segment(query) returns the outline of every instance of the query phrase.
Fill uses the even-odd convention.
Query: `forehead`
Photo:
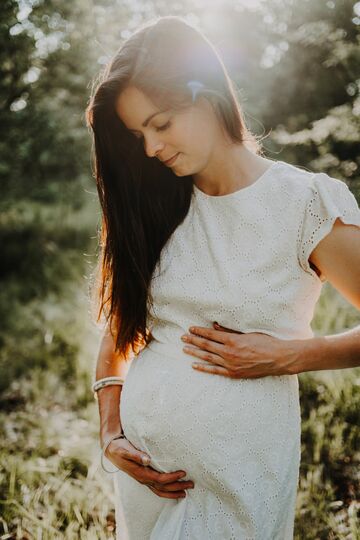
[[[141,127],[145,119],[149,116],[160,111],[144,93],[135,87],[131,86],[124,89],[115,101],[115,108],[118,115],[128,129],[136,129]]]

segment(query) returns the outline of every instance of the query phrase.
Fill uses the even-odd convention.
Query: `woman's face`
[[[222,143],[224,136],[213,108],[208,100],[201,96],[190,106],[181,110],[171,110],[161,111],[143,92],[132,86],[123,90],[117,99],[115,105],[117,114],[127,128],[136,136],[143,139],[144,151],[148,157],[156,157],[167,166],[171,167],[174,173],[179,176],[190,175],[200,173],[206,169],[213,151]],[[176,159],[166,163],[164,162],[177,155]]]

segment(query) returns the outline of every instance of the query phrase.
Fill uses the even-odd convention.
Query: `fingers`
[[[175,482],[182,485],[190,481],[180,481],[180,479],[184,477],[186,473],[184,475],[183,471],[179,471],[168,473],[161,473],[151,468],[145,468],[142,470],[144,483],[147,483],[162,487]]]
[[[126,439],[118,439],[120,440],[115,440],[108,446],[109,454],[109,459],[121,469],[130,468],[135,471],[139,466],[143,476],[150,480],[164,484],[176,481],[182,477],[186,476],[186,472],[181,470],[169,473],[161,473],[152,468],[144,463],[143,457],[147,456],[151,462],[151,458],[145,453],[136,448]]]
[[[211,338],[210,331],[200,330],[202,331],[192,332],[188,334],[184,334],[181,338],[186,344],[195,345],[196,348],[183,347],[184,352],[189,352],[197,350],[203,353],[208,351],[210,361],[221,363],[221,358],[225,358],[231,352],[231,348],[233,345],[233,337],[229,337],[230,332],[220,332],[217,330],[213,330],[218,334],[222,334],[226,335],[226,339]]]
[[[193,489],[195,484],[191,481],[179,481],[162,485],[157,483],[148,485],[149,489],[159,496],[166,498],[182,498],[186,497],[185,489]]]
[[[143,484],[150,488],[154,493],[161,497],[170,498],[178,498],[186,496],[185,489],[193,489],[195,484],[191,481],[182,481],[181,479],[184,475],[183,471],[179,471],[170,473],[161,473],[151,468],[145,468],[143,467],[141,471],[134,471],[134,477]]]
[[[224,367],[218,366],[208,366],[204,364],[196,362],[192,364],[192,368],[198,371],[201,371],[205,373],[221,375],[230,378],[239,378],[238,374]]]
[[[220,357],[224,350],[224,344],[209,340],[208,339],[191,334],[186,336],[187,337],[182,339],[185,343],[194,345],[204,352],[204,351],[208,351],[211,356]],[[190,348],[188,347],[183,348],[187,350]]]
[[[136,448],[126,439],[119,439],[121,440],[116,440],[111,443],[108,448],[109,454],[115,455],[115,458],[118,454],[122,458],[130,460],[135,462],[142,466],[146,466],[150,464],[151,459],[146,453],[141,451]]]
[[[184,481],[180,482],[175,482],[161,486],[157,486],[159,490],[160,489],[165,492],[176,492],[180,490],[191,489],[195,488],[194,487],[194,483],[191,481]]]
[[[218,343],[224,344],[228,342],[229,338],[229,331],[225,331],[217,330],[209,328],[201,327],[192,327],[189,329],[190,335],[194,336],[199,336]]]
[[[183,470],[166,473],[157,471],[151,467],[144,465],[143,457],[148,455],[137,449],[126,439],[119,439],[112,442],[109,446],[109,453],[112,463],[142,484],[147,486],[156,494],[161,497],[173,498],[177,498],[186,496],[185,489],[190,489],[194,488],[194,483],[189,480],[180,480],[187,474]]]
[[[233,333],[244,334],[244,332],[228,328],[218,324],[219,323],[214,323],[214,327],[218,329],[220,329],[226,332]]]
[[[186,495],[185,491],[171,492],[167,493],[157,489],[155,487],[149,486],[148,486],[151,491],[160,497],[164,498],[175,499],[180,498],[184,498],[187,496]]]

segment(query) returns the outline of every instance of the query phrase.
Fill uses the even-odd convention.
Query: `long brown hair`
[[[115,343],[115,350],[126,359],[146,345],[153,338],[146,325],[148,304],[152,302],[149,287],[153,272],[163,247],[176,228],[184,219],[189,209],[193,187],[193,176],[178,177],[157,159],[147,157],[141,141],[127,129],[116,113],[115,100],[127,86],[135,86],[161,108],[181,109],[192,104],[198,94],[210,99],[219,120],[233,141],[246,144],[256,155],[261,153],[259,142],[246,126],[233,84],[217,51],[201,31],[177,16],[166,16],[154,19],[143,25],[125,41],[95,82],[86,113],[87,125],[92,129],[94,154],[94,171],[102,212],[102,222],[100,236],[100,252],[94,289],[96,295],[97,323],[104,315]]]

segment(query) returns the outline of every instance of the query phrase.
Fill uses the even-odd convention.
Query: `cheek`
[[[199,156],[206,155],[208,152],[209,143],[209,139],[204,131],[195,125],[187,125],[185,129],[182,130],[177,139],[179,142],[179,151],[183,150],[182,151],[186,154],[198,155]]]
[[[212,125],[208,118],[206,117],[198,111],[192,111],[179,116],[174,126],[174,130],[172,133],[172,141],[173,147],[184,153],[185,155],[192,156],[201,162],[208,159],[208,157],[212,150],[213,140]]]
[[[202,147],[202,138],[204,137],[203,130],[202,126],[199,126],[198,118],[193,114],[183,114],[185,115],[180,115],[174,127],[174,138],[178,143],[180,152],[182,148],[185,154],[186,150],[195,151]]]

